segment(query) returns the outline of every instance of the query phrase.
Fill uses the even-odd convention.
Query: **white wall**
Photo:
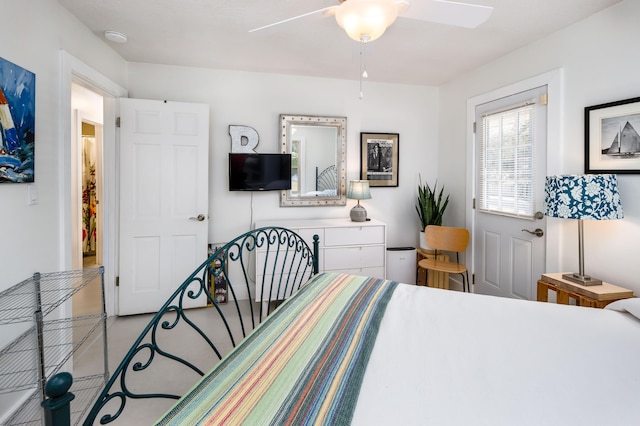
[[[1,231],[0,252],[0,291],[5,289],[31,276],[35,272],[53,272],[64,269],[65,255],[62,251],[64,236],[61,231],[63,222],[62,187],[66,171],[61,168],[63,145],[70,142],[62,137],[60,80],[61,50],[66,50],[107,75],[113,80],[124,83],[126,79],[126,62],[64,9],[54,0],[32,0],[26,1],[0,0],[3,20],[0,30],[0,56],[36,74],[35,180],[33,186],[37,191],[37,205],[27,205],[28,184],[0,183],[0,227]],[[19,397],[18,393],[0,395],[0,421]],[[0,347],[18,333],[22,324],[15,326],[3,326],[0,331]]]
[[[61,141],[60,104],[60,50],[64,49],[120,84],[126,83],[126,62],[64,9],[54,0],[32,0],[26,1],[0,0],[3,22],[0,26],[0,56],[36,74],[35,186],[38,194],[38,205],[27,206],[28,184],[0,184],[0,223],[2,227],[2,242],[0,246],[0,291],[30,276],[36,271],[49,272],[63,269],[63,254],[60,249],[63,238],[61,234],[61,184],[64,172],[60,166],[61,162],[62,144],[69,141]]]
[[[65,244],[69,207],[63,199],[69,193],[65,183],[70,173],[63,165],[68,154],[69,135],[64,135],[63,127],[70,125],[60,118],[68,105],[61,105],[61,54],[63,50],[120,86],[133,88],[131,96],[210,103],[211,107],[211,187],[211,242],[220,242],[248,229],[251,222],[260,219],[299,217],[346,217],[355,201],[348,201],[347,207],[299,208],[280,208],[277,193],[255,194],[253,200],[249,194],[230,194],[227,190],[227,172],[226,155],[230,146],[228,124],[245,124],[255,127],[261,135],[260,151],[265,152],[277,150],[279,113],[345,115],[348,119],[348,179],[357,179],[359,172],[359,131],[400,133],[400,188],[373,189],[373,199],[366,202],[371,216],[389,222],[389,240],[391,245],[415,245],[417,240],[415,231],[405,232],[405,223],[418,224],[412,207],[418,173],[433,180],[437,173],[437,88],[366,83],[366,99],[358,100],[358,81],[345,81],[133,64],[129,73],[129,64],[120,57],[97,35],[88,30],[54,0],[0,0],[5,23],[0,27],[0,56],[36,73],[36,122],[35,175],[38,203],[27,207],[27,184],[0,184],[0,220],[4,234],[0,248],[0,291],[30,276],[35,271],[47,272],[66,269],[70,248]]]
[[[439,88],[366,83],[364,100],[358,99],[358,82],[127,63],[54,0],[0,0],[3,22],[0,28],[0,57],[36,73],[36,115],[35,178],[39,204],[27,206],[27,184],[0,184],[0,223],[3,231],[0,247],[0,291],[30,276],[34,271],[49,272],[64,268],[62,213],[69,208],[63,205],[64,178],[69,172],[62,169],[64,146],[61,118],[60,89],[60,51],[66,51],[121,86],[129,88],[131,97],[208,103],[211,107],[211,219],[210,242],[220,242],[247,230],[255,220],[297,218],[347,217],[354,200],[342,207],[280,208],[277,193],[228,193],[227,188],[227,153],[230,149],[229,124],[252,125],[261,135],[260,152],[278,151],[278,114],[346,115],[348,122],[347,179],[358,179],[360,159],[360,131],[400,133],[400,171],[398,188],[372,188],[372,199],[364,202],[370,216],[387,222],[389,246],[416,245],[418,223],[414,205],[419,172],[429,183],[438,179],[452,196],[445,220],[446,224],[464,224],[466,165],[466,103],[469,98],[562,66],[565,72],[563,140],[553,141],[563,166],[552,173],[579,173],[583,171],[583,110],[585,106],[640,96],[640,58],[638,54],[640,1],[627,0],[584,21],[504,57]],[[636,255],[640,232],[640,176],[618,175],[625,213],[625,220],[585,224],[585,257],[587,272],[640,292]],[[564,270],[577,270],[577,240],[575,223],[567,223],[561,227],[559,266]]]
[[[231,147],[228,125],[247,125],[256,129],[260,137],[257,152],[279,152],[279,114],[347,116],[347,180],[360,178],[360,132],[387,132],[400,134],[399,188],[372,188],[372,199],[363,201],[369,216],[388,223],[388,242],[390,246],[416,246],[419,224],[414,207],[418,174],[431,181],[437,177],[437,89],[432,87],[367,83],[365,87],[365,99],[359,100],[358,81],[349,81],[215,70],[131,63],[128,87],[130,97],[206,103],[211,106],[210,193],[210,242],[223,242],[250,229],[255,220],[299,218],[330,218],[347,217],[356,201],[348,200],[346,207],[279,207],[279,192],[249,193],[228,191],[228,153]]]
[[[373,199],[363,202],[371,216],[389,223],[389,245],[417,245],[417,220],[413,205],[419,172],[431,183],[437,178],[453,196],[444,221],[449,224],[465,224],[465,148],[466,102],[469,98],[555,68],[565,68],[564,140],[554,142],[563,161],[562,173],[582,172],[583,152],[583,107],[640,95],[637,47],[640,36],[633,17],[640,16],[640,2],[628,0],[554,35],[526,47],[439,88],[366,83],[364,100],[358,99],[358,82],[141,64],[128,64],[53,0],[0,0],[5,23],[0,27],[0,56],[36,73],[36,183],[39,204],[27,207],[27,184],[0,184],[0,221],[3,225],[3,242],[0,246],[0,291],[38,271],[50,271],[62,268],[62,178],[62,148],[60,115],[60,52],[61,48],[129,90],[132,97],[209,103],[211,107],[211,242],[219,242],[248,229],[255,219],[345,217],[355,201],[349,200],[346,207],[280,208],[276,193],[244,194],[228,193],[226,155],[230,147],[228,124],[252,125],[261,134],[260,152],[277,151],[279,114],[341,115],[348,118],[347,179],[358,179],[360,154],[359,132],[396,132],[400,134],[400,187],[372,189]],[[638,175],[619,176],[626,218],[622,221],[585,224],[587,272],[640,291],[635,279],[633,242],[640,240],[640,201],[634,196],[640,186]],[[577,236],[573,223],[562,227],[561,269],[576,270]]]
[[[597,104],[640,96],[640,57],[637,53],[640,36],[637,21],[640,14],[640,1],[626,0],[604,11],[544,39],[521,49],[440,87],[439,120],[440,137],[439,178],[452,192],[452,208],[446,220],[459,224],[465,223],[464,213],[466,171],[465,156],[453,154],[466,149],[466,99],[559,68],[564,69],[564,93],[563,128],[561,140],[549,140],[549,147],[559,155],[558,170],[548,170],[549,174],[584,173],[584,107]],[[636,196],[640,189],[640,175],[618,175],[625,219],[618,221],[585,222],[585,272],[609,282],[633,289],[640,295],[640,286],[637,250],[640,239],[640,198]],[[547,221],[560,221],[560,246],[547,251],[561,253],[557,264],[562,271],[578,271],[577,223],[551,218]]]

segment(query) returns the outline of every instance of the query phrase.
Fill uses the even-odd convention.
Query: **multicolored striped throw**
[[[223,425],[310,424],[349,425],[357,402],[360,386],[384,311],[397,283],[381,279],[343,274],[328,273],[317,275],[274,312],[251,334],[227,356],[158,421],[157,425]]]

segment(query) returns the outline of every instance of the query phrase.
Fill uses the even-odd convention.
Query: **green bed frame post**
[[[45,426],[68,426],[71,424],[70,411],[70,403],[75,397],[74,393],[69,392],[73,381],[70,373],[66,372],[62,372],[54,375],[47,382],[45,388],[45,394],[47,397],[41,404],[44,409]]]
[[[313,239],[313,253],[314,257],[313,262],[313,271],[314,275],[317,275],[319,271],[319,236],[316,234],[314,234]]]

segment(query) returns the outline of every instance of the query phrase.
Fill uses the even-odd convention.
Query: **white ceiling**
[[[337,0],[57,0],[101,38],[105,30],[119,31],[129,36],[126,44],[108,43],[127,61],[273,73],[356,80],[360,73],[360,45],[348,37],[331,16],[317,14],[256,33],[247,33],[250,29],[315,10],[339,4]],[[495,10],[488,21],[475,29],[469,29],[399,18],[380,39],[368,44],[366,62],[370,81],[427,85],[439,85],[455,77],[617,3],[622,0],[461,0],[470,3],[493,6]]]

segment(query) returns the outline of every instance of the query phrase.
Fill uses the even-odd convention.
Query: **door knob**
[[[544,218],[544,214],[540,211],[538,211],[534,214],[534,218],[538,220],[540,220]]]
[[[200,214],[196,217],[190,217],[189,220],[205,221],[205,215],[201,214]]]
[[[532,235],[534,235],[538,237],[542,237],[544,235],[544,231],[542,229],[538,228],[533,231],[525,229],[522,229],[522,231],[526,232]]]

